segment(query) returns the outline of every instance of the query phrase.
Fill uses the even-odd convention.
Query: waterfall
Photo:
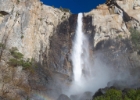
[[[90,71],[89,73],[90,70],[89,69],[89,46],[88,46],[89,44],[87,39],[82,29],[83,29],[83,23],[82,18],[83,20],[83,15],[84,14],[80,13],[78,15],[77,23],[77,27],[75,37],[73,42],[72,57],[73,72],[74,76],[74,80],[77,85],[83,88],[84,82],[85,80],[86,82],[87,76],[86,78],[87,74],[89,75]]]
[[[78,82],[81,80],[82,71],[82,67],[83,61],[82,57],[83,49],[82,51],[83,39],[83,35],[84,35],[82,31],[82,17],[83,17],[82,13],[79,13],[78,16],[77,24],[77,28],[75,36],[75,39],[73,45],[72,59],[73,69],[74,79],[77,83]]]
[[[100,88],[102,88],[106,86],[109,80],[109,78],[108,73],[111,72],[106,66],[104,63],[102,63],[98,57],[94,57],[94,62],[93,60],[93,56],[90,52],[90,50],[91,50],[89,45],[89,41],[86,35],[83,31],[83,14],[79,12],[77,22],[77,26],[75,36],[73,42],[72,53],[71,57],[73,69],[73,80],[71,85],[68,91],[67,90],[67,95],[77,94],[82,93],[86,91],[90,91],[94,93],[96,91]]]

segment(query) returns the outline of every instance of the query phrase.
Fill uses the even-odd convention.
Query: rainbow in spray
[[[53,99],[47,95],[45,94],[35,93],[34,95],[33,93],[33,98],[30,100],[55,100]]]

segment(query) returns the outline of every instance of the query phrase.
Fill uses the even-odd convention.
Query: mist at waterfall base
[[[33,99],[31,100],[58,100],[60,99],[56,99],[62,94],[64,94],[68,96],[72,100],[92,100],[92,97],[98,89],[112,86],[116,85],[116,84],[125,88],[125,87],[133,85],[134,81],[139,79],[138,78],[136,74],[136,77],[135,77],[130,74],[129,70],[119,70],[119,71],[112,65],[105,62],[110,62],[107,58],[109,57],[105,56],[104,57],[104,52],[100,51],[96,51],[92,52],[93,51],[90,45],[89,40],[89,39],[85,33],[83,33],[83,23],[82,18],[83,20],[83,14],[81,13],[78,14],[77,22],[77,26],[76,31],[72,45],[71,59],[73,68],[73,80],[68,82],[67,81],[68,78],[64,78],[67,80],[65,81],[61,81],[63,76],[58,76],[61,74],[56,74],[54,80],[56,81],[50,83],[48,86],[48,91],[46,91],[41,94],[42,93],[37,93],[38,95],[35,94]],[[123,61],[119,63],[121,64],[124,62]],[[60,100],[64,100],[66,99],[62,99]],[[90,93],[90,97],[89,95]]]
[[[109,82],[118,81],[122,81],[126,82],[131,83],[134,81],[130,79],[136,79],[130,75],[129,71],[125,70],[119,71],[119,72],[112,66],[106,63],[101,60],[102,53],[100,52],[92,53],[90,52],[91,48],[90,47],[88,37],[87,39],[86,34],[83,33],[83,26],[82,22],[83,14],[81,13],[78,14],[77,27],[75,37],[73,43],[72,53],[71,57],[73,69],[73,80],[71,84],[68,89],[62,92],[70,97],[72,95],[77,95],[81,94],[85,92],[91,92],[94,94],[98,89],[108,87],[106,86],[111,86],[114,84],[109,84]],[[126,85],[125,83],[122,85]],[[80,99],[79,99],[77,100],[82,100]],[[63,88],[65,88],[64,86]]]
[[[97,58],[93,60],[93,55],[89,52],[91,48],[90,47],[88,39],[84,33],[83,32],[83,25],[82,18],[83,20],[83,15],[84,14],[80,13],[78,14],[77,27],[77,28],[74,41],[73,42],[72,54],[71,56],[73,68],[74,79],[71,86],[69,92],[68,90],[68,94],[75,94],[82,93],[87,91],[94,92],[98,90],[100,88],[106,87],[107,83],[110,81],[110,77],[109,72],[110,74],[111,70]]]

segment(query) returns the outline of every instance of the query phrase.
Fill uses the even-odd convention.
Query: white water
[[[87,39],[85,35],[82,30],[83,28],[82,29],[83,25],[83,20],[82,22],[83,14],[81,13],[78,14],[77,27],[75,37],[73,44],[72,55],[72,61],[73,69],[74,79],[74,83],[76,84],[75,86],[80,88],[84,88],[84,84],[85,86],[84,82],[87,81],[88,78],[86,77],[89,77],[90,73],[89,62],[90,61],[89,58],[89,44]]]
[[[86,36],[83,32],[83,23],[82,18],[83,20],[83,14],[81,13],[78,14],[77,27],[75,37],[73,43],[72,53],[71,57],[73,69],[74,79],[70,87],[68,93],[67,91],[67,95],[77,94],[82,93],[86,91],[89,91],[94,92],[98,90],[98,89],[106,86],[108,81],[108,71],[104,71],[108,69],[106,69],[106,65],[104,65],[98,58],[94,59],[94,64],[92,60],[93,60],[92,56],[94,56],[88,51],[90,51],[88,38]]]
[[[78,23],[76,32],[75,37],[74,45],[73,45],[72,60],[73,67],[74,79],[77,83],[78,82],[81,80],[82,72],[82,67],[83,61],[82,57],[83,49],[82,51],[83,39],[84,35],[82,31],[82,17],[83,17],[82,13],[79,13],[77,23]]]
[[[79,96],[78,99],[73,99],[76,100],[81,100],[79,94],[81,94],[88,91],[92,92],[94,94],[99,88],[103,88],[107,86],[108,82],[114,81],[114,79],[119,80],[121,80],[126,79],[125,75],[123,79],[122,75],[120,78],[119,74],[117,77],[118,72],[116,72],[116,69],[115,69],[107,63],[103,61],[101,61],[107,57],[103,55],[102,57],[102,52],[100,51],[95,51],[94,54],[91,52],[89,52],[94,50],[90,50],[90,47],[88,37],[87,39],[86,34],[84,34],[82,30],[83,28],[83,23],[82,18],[83,20],[83,15],[81,12],[79,15],[78,13],[77,27],[74,40],[73,43],[72,53],[71,57],[73,69],[73,74],[74,79],[73,80],[68,88],[63,88],[63,93],[66,94],[71,97],[72,95]],[[122,73],[124,73],[123,71]],[[120,73],[121,75],[121,72]]]

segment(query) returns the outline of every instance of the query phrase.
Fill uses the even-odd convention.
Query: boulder
[[[70,99],[67,95],[63,94],[61,94],[58,98],[57,100],[70,100]]]

